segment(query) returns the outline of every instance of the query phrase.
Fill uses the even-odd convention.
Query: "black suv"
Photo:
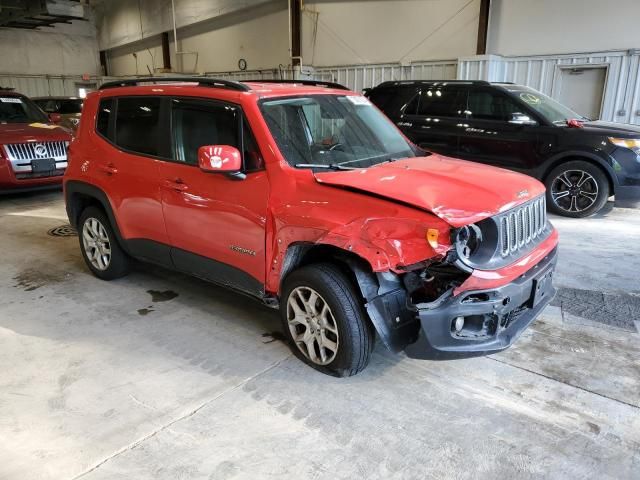
[[[559,214],[572,217],[584,217],[594,214],[604,206],[609,196],[615,194],[616,206],[640,206],[640,127],[600,121],[591,121],[532,88],[508,83],[491,83],[483,81],[394,81],[384,83],[366,92],[367,97],[394,121],[413,142],[425,149],[447,155],[515,170],[533,176],[546,184],[549,210]]]

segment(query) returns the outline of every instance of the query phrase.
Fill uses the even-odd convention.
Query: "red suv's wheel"
[[[285,334],[289,339],[295,354],[312,367],[322,372],[341,377],[355,375],[364,369],[369,361],[374,341],[374,332],[352,283],[338,268],[329,264],[316,264],[304,267],[290,274],[284,282],[280,304],[281,317]]]
[[[95,276],[104,280],[112,280],[126,275],[129,270],[129,260],[127,255],[120,247],[110,223],[103,211],[96,207],[89,207],[81,214],[78,225],[78,232],[81,251],[86,264]]]

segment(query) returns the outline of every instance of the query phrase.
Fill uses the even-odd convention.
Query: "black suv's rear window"
[[[458,87],[425,86],[422,90],[419,96],[414,99],[407,107],[405,111],[406,114],[416,114],[424,116],[439,117],[460,117],[464,109],[463,107],[466,103],[466,89]]]

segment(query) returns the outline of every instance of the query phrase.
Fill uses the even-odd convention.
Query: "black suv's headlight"
[[[630,149],[640,156],[640,139],[620,138],[608,137],[609,142],[619,147]]]

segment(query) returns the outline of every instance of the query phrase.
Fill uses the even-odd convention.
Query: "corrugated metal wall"
[[[314,68],[310,78],[340,83],[355,91],[361,91],[366,88],[371,88],[385,81],[397,80],[434,79],[450,80],[456,78],[457,60],[447,60],[446,61],[416,62],[405,66],[398,64],[381,64],[326,67]]]
[[[455,79],[501,81],[508,81],[533,87],[553,97],[559,94],[560,68],[568,66],[606,66],[608,70],[601,114],[603,120],[627,123],[640,124],[640,55],[634,52],[619,51],[596,53],[552,56],[506,57],[488,55],[443,61],[419,62],[404,66],[399,64],[379,64],[310,68],[308,78],[341,83],[358,92],[388,80],[437,79]],[[47,76],[0,74],[0,86],[11,87],[29,96],[60,95],[77,95],[77,84],[85,83],[80,76]],[[223,72],[207,72],[204,76],[233,80],[290,79],[294,78],[292,69],[268,69],[262,70]],[[90,82],[99,84],[116,78],[110,77],[94,77]]]
[[[78,94],[77,88],[76,84],[91,83],[100,83],[97,77],[87,82],[83,81],[81,76],[59,76],[37,75],[26,75],[0,74],[0,87],[6,87],[13,88],[17,91],[31,97],[44,96],[74,96]]]
[[[640,124],[640,57],[637,53],[625,51],[613,51],[570,55],[515,57],[502,57],[490,55],[460,59],[458,65],[458,78],[470,80],[479,79],[494,81],[507,81],[530,86],[556,98],[559,94],[561,68],[568,66],[600,66],[607,67],[607,75],[603,98],[601,119],[616,122]]]

